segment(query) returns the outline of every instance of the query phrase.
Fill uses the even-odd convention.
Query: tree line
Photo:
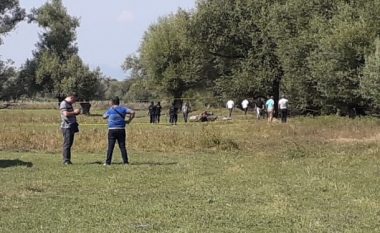
[[[33,98],[40,97],[61,99],[64,95],[75,91],[83,101],[87,101],[95,99],[100,99],[109,98],[115,94],[125,95],[127,83],[118,81],[109,77],[104,76],[99,68],[92,70],[84,62],[78,54],[78,48],[76,42],[76,30],[79,26],[79,19],[69,15],[61,0],[54,0],[47,2],[39,8],[32,9],[28,15],[20,6],[18,0],[7,0],[0,3],[0,46],[2,43],[1,39],[13,29],[18,22],[25,20],[31,23],[35,23],[42,29],[32,58],[26,60],[24,64],[19,68],[15,68],[12,61],[0,61],[0,99],[5,101],[16,100],[22,98]]]
[[[15,99],[25,96],[30,98],[40,95],[54,96],[70,91],[77,91],[85,100],[106,98],[115,94],[129,100],[145,100],[165,98],[207,98],[222,101],[232,98],[238,100],[273,95],[277,100],[282,93],[289,98],[293,111],[302,114],[313,112],[328,114],[339,112],[347,112],[353,109],[364,113],[378,111],[380,107],[380,1],[374,0],[233,0],[198,0],[193,10],[179,10],[175,13],[160,18],[146,30],[139,49],[136,53],[127,57],[122,66],[128,78],[122,82],[105,77],[99,69],[91,70],[78,55],[75,30],[79,25],[79,20],[69,15],[61,0],[53,0],[27,14],[19,7],[18,0],[8,0],[0,2],[0,38],[10,32],[17,22],[24,20],[38,24],[43,30],[32,58],[27,60],[23,66],[18,69],[14,68],[10,62],[0,61],[0,99]]]
[[[132,71],[138,81],[136,85],[145,87],[157,95],[165,94],[177,98],[202,95],[219,97],[225,100],[230,98],[241,99],[272,95],[278,100],[280,94],[285,94],[291,102],[292,110],[300,113],[315,112],[326,114],[354,110],[362,112],[367,111],[376,111],[380,104],[380,0],[314,0],[310,1],[294,0],[198,0],[195,9],[189,11],[179,10],[174,14],[161,18],[146,31],[138,53],[127,58],[125,64],[126,69]]]

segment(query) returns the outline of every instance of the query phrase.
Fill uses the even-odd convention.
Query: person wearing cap
[[[281,121],[282,123],[286,123],[287,122],[288,112],[288,99],[286,99],[285,95],[282,95],[282,98],[280,99],[278,104],[280,113],[281,113]]]
[[[111,106],[108,111],[104,113],[103,118],[108,120],[108,147],[106,159],[105,166],[109,166],[111,165],[114,147],[117,141],[120,149],[123,162],[124,166],[129,164],[129,160],[126,147],[126,129],[125,131],[126,124],[130,124],[132,120],[133,120],[135,116],[135,112],[129,108],[120,106],[120,101],[118,97],[116,97],[111,100],[110,104]],[[128,120],[124,120],[128,114],[129,116]]]
[[[78,124],[77,121],[76,116],[80,114],[80,109],[74,109],[73,106],[76,102],[78,98],[77,94],[73,93],[65,98],[59,105],[61,120],[61,129],[63,136],[64,140],[63,145],[63,161],[64,165],[72,165],[71,158],[71,148],[74,142],[74,137],[75,133],[79,132]]]

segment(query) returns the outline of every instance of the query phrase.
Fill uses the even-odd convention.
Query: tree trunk
[[[90,115],[90,112],[91,104],[87,102],[82,102],[84,103],[80,103],[81,109],[81,113],[85,115]]]

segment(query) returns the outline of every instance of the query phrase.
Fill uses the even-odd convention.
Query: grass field
[[[73,166],[64,167],[61,162],[60,148],[62,139],[58,127],[59,117],[56,110],[1,110],[0,115],[0,220],[0,232],[380,232],[380,121],[374,118],[350,119],[330,117],[292,119],[288,125],[272,124],[237,115],[232,122],[217,122],[210,124],[195,123],[173,127],[166,125],[152,126],[145,123],[144,113],[139,113],[139,118],[128,128],[128,147],[132,164],[127,168],[122,166],[119,151],[115,149],[114,164],[110,167],[103,167],[105,154],[107,130],[99,116],[80,117],[81,128],[74,145]]]

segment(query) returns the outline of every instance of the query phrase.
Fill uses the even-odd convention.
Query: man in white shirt
[[[241,104],[242,106],[242,108],[246,116],[248,109],[249,101],[246,99],[244,99]]]
[[[279,101],[278,106],[279,104],[279,111],[281,114],[281,121],[282,123],[286,123],[287,122],[288,110],[288,100],[283,94],[282,97]]]
[[[232,113],[234,106],[234,101],[233,100],[229,100],[226,105],[226,106],[229,111],[229,117],[231,118]]]

